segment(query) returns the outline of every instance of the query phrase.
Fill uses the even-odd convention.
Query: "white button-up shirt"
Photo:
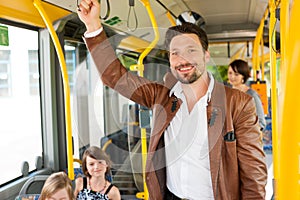
[[[204,199],[202,200],[214,199],[211,179],[210,166],[208,140],[207,109],[207,104],[210,100],[211,93],[214,85],[214,77],[209,73],[210,81],[207,93],[197,102],[189,114],[187,103],[180,82],[177,82],[175,86],[171,89],[170,95],[174,93],[175,96],[183,101],[182,105],[166,130],[164,135],[165,143],[167,178],[167,187],[172,193],[181,198],[199,200]]]

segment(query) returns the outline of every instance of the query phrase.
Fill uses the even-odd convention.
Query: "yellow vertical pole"
[[[253,46],[252,61],[252,66],[253,74],[252,76],[255,81],[256,79],[256,63],[258,58],[256,57],[258,57],[257,44],[257,37],[259,36],[256,36],[255,40],[253,42]]]
[[[140,0],[146,8],[151,21],[155,36],[154,40],[150,43],[148,47],[143,51],[139,57],[137,65],[134,65],[130,66],[131,71],[132,70],[138,71],[139,76],[143,76],[143,72],[144,68],[143,61],[144,59],[151,50],[155,47],[159,40],[159,33],[155,17],[150,5],[149,0]],[[142,164],[143,172],[142,170],[143,177],[143,181],[144,191],[142,192],[137,193],[136,196],[137,198],[142,199],[148,200],[149,199],[149,195],[147,186],[146,181],[146,175],[145,168],[146,170],[147,150],[147,139],[146,130],[145,128],[141,128],[141,139],[142,159]]]
[[[277,104],[277,76],[276,69],[277,71],[276,62],[276,52],[274,52],[274,49],[276,49],[275,32],[275,24],[276,20],[275,15],[275,8],[276,10],[275,1],[273,0],[269,0],[270,17],[269,34],[269,47],[270,57],[271,87],[271,95],[272,123],[272,138],[273,156],[274,178],[274,187],[276,192],[277,188],[278,174],[279,169],[278,156],[278,147],[279,149],[278,140],[278,130],[277,125],[278,127],[278,122],[277,111],[278,113]]]
[[[261,42],[261,80],[265,80],[264,74],[265,72],[265,66],[264,51],[264,46],[263,35],[262,33]]]
[[[42,0],[33,0],[33,3],[35,7],[36,7],[44,21],[48,29],[54,44],[56,51],[58,55],[59,63],[60,63],[64,86],[65,111],[66,125],[67,150],[68,166],[68,175],[71,180],[74,180],[74,171],[73,162],[72,141],[72,132],[71,119],[70,98],[70,90],[68,82],[68,77],[66,64],[61,46],[59,42],[58,37],[50,20],[42,6],[41,1]]]
[[[286,52],[289,50],[286,45],[288,40],[289,26],[289,0],[281,0],[280,16],[281,20],[280,21],[280,48],[281,60],[280,75],[280,79],[281,85],[285,85],[285,77],[286,69],[285,67],[287,66],[285,62],[285,61],[287,58],[288,53]]]
[[[293,1],[290,18],[288,39],[286,49],[289,49],[286,55],[285,61],[282,67],[286,69],[285,78],[284,76],[285,81],[282,98],[282,110],[280,144],[280,165],[278,191],[279,200],[294,199],[300,199],[300,127],[300,96],[297,92],[299,91],[300,57],[300,28],[299,24],[300,12],[300,1]]]
[[[253,55],[252,59],[253,75],[253,79],[256,80],[256,74],[257,66],[259,66],[259,56],[258,54],[259,44],[261,40],[262,34],[263,34],[264,22],[269,12],[268,8],[267,8],[264,13],[263,17],[260,22],[259,28],[258,28],[256,36],[253,42]]]
[[[148,12],[152,25],[152,26],[154,30],[155,37],[153,41],[150,44],[142,53],[140,56],[138,61],[138,65],[143,65],[143,61],[147,54],[155,47],[159,40],[159,33],[157,25],[154,14],[152,10],[150,5],[149,0],[140,0],[144,5]]]

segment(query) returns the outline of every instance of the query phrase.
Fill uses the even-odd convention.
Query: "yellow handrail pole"
[[[253,43],[253,56],[252,60],[253,74],[253,79],[256,80],[256,71],[257,67],[259,64],[259,57],[258,53],[259,45],[263,32],[264,24],[264,22],[269,12],[268,8],[267,8],[260,22],[259,28],[258,28],[256,36]]]
[[[56,51],[58,55],[59,62],[61,67],[64,89],[65,108],[66,126],[67,147],[68,169],[68,175],[71,180],[74,180],[74,169],[73,165],[72,144],[72,132],[71,119],[70,98],[70,90],[68,82],[68,77],[66,64],[61,46],[59,42],[58,37],[50,20],[42,6],[41,1],[42,0],[33,0],[33,3],[35,7],[36,7],[44,21],[45,24],[48,29],[53,41]]]
[[[281,18],[280,25],[280,48],[281,60],[280,75],[280,79],[281,85],[285,85],[285,81],[286,76],[284,75],[286,72],[286,68],[287,66],[285,62],[286,59],[288,54],[287,51],[290,49],[286,48],[286,47],[285,43],[286,44],[288,40],[289,24],[289,0],[281,0],[280,9],[280,20]]]
[[[155,47],[159,40],[159,33],[157,25],[154,14],[152,10],[150,5],[149,0],[140,0],[144,5],[147,10],[148,13],[151,21],[155,36],[154,40],[152,41],[148,47],[144,50],[140,56],[138,61],[138,65],[143,65],[143,61],[146,56],[151,50]],[[143,76],[142,74],[141,76]]]
[[[300,62],[299,56],[300,48],[300,35],[298,34],[300,30],[299,24],[300,12],[300,1],[293,1],[291,10],[288,39],[286,48],[289,49],[285,61],[286,65],[281,67],[286,69],[285,79],[286,83],[284,86],[282,98],[283,98],[282,110],[280,144],[280,160],[279,183],[278,192],[280,200],[291,199],[300,199],[300,184],[299,186],[300,178],[299,171],[300,165],[299,161],[300,149],[300,122],[299,124],[300,118],[300,95],[296,94],[299,90],[299,84]]]
[[[269,44],[270,62],[270,66],[271,88],[271,98],[272,120],[272,142],[273,152],[274,182],[275,180],[274,185],[275,191],[277,191],[277,183],[279,176],[278,174],[279,170],[279,165],[278,150],[279,146],[278,139],[278,126],[277,121],[278,123],[278,118],[277,111],[278,113],[277,100],[277,76],[276,69],[277,71],[276,62],[276,52],[273,50],[276,49],[275,30],[275,25],[276,21],[275,14],[275,8],[276,10],[275,1],[273,0],[269,0],[270,17],[269,32]]]
[[[148,55],[151,50],[155,47],[159,40],[159,33],[156,21],[152,10],[150,5],[149,0],[140,0],[143,4],[145,8],[146,8],[151,21],[155,36],[154,40],[150,43],[148,47],[143,51],[139,57],[137,65],[134,65],[130,66],[130,70],[138,71],[139,76],[143,76],[143,72],[144,68],[143,62],[144,58]],[[146,172],[147,150],[147,137],[146,130],[145,128],[141,128],[141,139],[142,159],[142,167],[143,181],[144,191],[142,192],[137,193],[136,196],[137,198],[142,199],[148,200],[149,199],[149,195],[146,182]]]
[[[168,12],[167,10],[166,15],[170,22],[172,26],[175,26],[176,24],[175,20],[174,20],[169,11]]]
[[[232,55],[230,59],[230,63],[236,59],[240,58],[244,58],[242,56],[242,53],[244,55],[246,49],[246,45],[245,45],[241,47]]]
[[[107,147],[111,144],[112,144],[112,139],[110,139],[103,145],[102,150],[105,151],[106,151]]]
[[[79,163],[81,165],[82,164],[82,160],[75,158],[73,158],[73,161]]]
[[[261,80],[265,80],[264,74],[265,72],[265,67],[264,63],[265,65],[264,52],[264,45],[263,36],[262,34],[261,41]]]
[[[244,47],[241,53],[241,58],[245,60],[246,60],[245,56],[247,48],[247,43],[245,43]]]
[[[252,57],[253,55],[252,60],[252,71],[253,75],[252,75],[254,80],[256,80],[256,65],[258,58],[258,53],[257,48],[258,50],[257,45],[258,45],[257,42],[258,38],[257,38],[258,36],[258,34],[253,42],[253,50]]]

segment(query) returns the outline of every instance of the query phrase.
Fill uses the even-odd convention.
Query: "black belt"
[[[164,200],[187,200],[179,197],[178,197],[167,189],[166,194]]]

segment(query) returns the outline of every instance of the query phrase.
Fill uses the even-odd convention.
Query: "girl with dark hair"
[[[121,200],[119,189],[107,180],[107,176],[110,170],[111,166],[111,161],[106,153],[101,149],[95,146],[91,146],[84,152],[82,162],[82,169],[85,177],[78,177],[75,182],[76,184],[75,191],[74,193],[77,199],[78,200],[85,200],[89,199],[100,200],[109,200],[107,199],[116,200]]]

